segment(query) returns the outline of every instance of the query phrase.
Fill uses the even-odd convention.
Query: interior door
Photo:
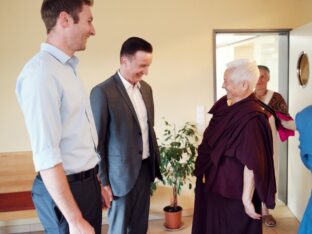
[[[248,58],[256,60],[257,64],[265,65],[270,68],[270,80],[267,88],[281,93],[288,104],[288,65],[289,51],[288,47],[289,37],[289,29],[283,30],[256,31],[252,30],[214,30],[214,56],[215,90],[215,101],[226,94],[222,88],[223,78],[223,74],[226,67],[226,63],[238,58]],[[288,142],[279,144],[279,173],[275,175],[278,179],[278,198],[286,204],[287,202],[287,189],[288,151]]]

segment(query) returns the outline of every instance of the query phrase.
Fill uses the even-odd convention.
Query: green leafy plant
[[[190,179],[190,177],[193,173],[195,165],[195,161],[197,154],[197,144],[198,138],[197,134],[196,125],[189,122],[186,122],[180,129],[176,130],[175,125],[171,125],[168,121],[164,121],[165,125],[163,136],[163,140],[159,142],[160,158],[160,170],[163,178],[162,182],[164,185],[168,185],[172,187],[173,191],[173,197],[171,206],[173,211],[177,209],[177,195],[179,195],[183,186],[188,183],[189,189],[192,189],[192,182]],[[154,184],[154,189],[156,188],[156,184]]]

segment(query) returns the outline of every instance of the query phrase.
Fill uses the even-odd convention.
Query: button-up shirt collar
[[[79,61],[79,59],[75,56],[70,57],[61,50],[54,46],[50,44],[46,43],[42,43],[41,45],[41,49],[42,51],[46,51],[54,57],[59,61],[64,64],[67,64],[71,66],[75,73],[76,75],[76,69],[78,65]]]

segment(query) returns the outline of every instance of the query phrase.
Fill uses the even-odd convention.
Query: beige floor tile
[[[263,226],[263,234],[296,234],[299,226],[299,223],[296,218],[292,217],[288,218],[281,218],[277,217],[277,226],[272,228],[273,227],[269,227]],[[150,221],[148,234],[168,234],[172,233],[177,234],[189,234],[191,233],[192,225],[192,217],[183,217],[184,226],[182,230],[176,231],[169,231],[164,228],[163,224],[164,220],[154,220]],[[103,225],[103,227],[102,234],[106,234],[107,232],[107,225]]]

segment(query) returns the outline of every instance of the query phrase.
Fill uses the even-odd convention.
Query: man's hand
[[[65,174],[64,169],[62,164],[58,164],[52,168],[40,171],[40,174],[47,189],[49,193],[55,202],[67,221],[69,225],[70,233],[81,234],[95,234],[93,227],[84,219],[78,206],[73,196],[71,191]]]
[[[69,229],[69,233],[72,234],[95,234],[93,227],[84,219],[81,217],[82,218],[77,220],[73,220],[69,222],[68,221]]]
[[[250,201],[243,201],[243,203],[245,210],[246,214],[253,219],[260,219],[261,217],[261,215],[257,213],[256,213],[253,203]]]
[[[70,234],[95,234],[95,232],[93,228],[86,220],[81,217],[81,219],[76,220],[68,222],[69,224],[69,228]]]
[[[105,186],[102,186],[101,184],[101,191],[102,197],[103,207],[109,208],[111,207],[111,203],[113,200],[113,196],[111,188],[109,185]]]

